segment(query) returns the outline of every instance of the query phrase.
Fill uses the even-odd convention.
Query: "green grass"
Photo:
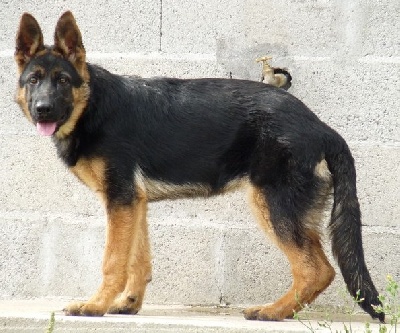
[[[46,333],[52,333],[54,332],[55,322],[55,314],[53,311],[50,316],[50,317],[47,330],[46,329]]]
[[[384,312],[386,316],[386,324],[379,324],[379,333],[397,333],[400,322],[400,296],[399,283],[396,282],[391,275],[387,275],[387,282],[385,292],[378,297],[383,304],[380,306],[376,306],[375,308],[378,313]],[[345,312],[348,317],[348,322],[343,323],[343,330],[337,331],[338,330],[333,331],[332,326],[333,321],[332,316],[328,311],[325,315],[325,318],[319,321],[315,324],[310,318],[308,310],[309,308],[307,304],[305,305],[300,304],[302,312],[301,313],[295,312],[293,318],[297,320],[311,332],[316,332],[322,328],[329,329],[330,332],[335,333],[353,333],[352,324],[359,303],[363,300],[359,296],[358,292],[356,296],[352,301],[350,307],[347,307]],[[369,322],[365,322],[365,333],[372,333]],[[296,301],[299,302],[297,295],[296,296]]]
[[[381,306],[376,306],[375,309],[378,313],[380,312],[384,312],[386,316],[386,320],[390,326],[390,331],[380,331],[380,333],[392,332],[397,333],[398,324],[400,323],[400,302],[399,283],[395,281],[391,275],[388,275],[386,279],[387,283],[385,293],[380,295],[379,298],[382,304]]]

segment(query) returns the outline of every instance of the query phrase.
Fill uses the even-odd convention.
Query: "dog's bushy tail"
[[[352,155],[344,139],[334,131],[328,140],[326,140],[325,157],[330,171],[333,177],[334,199],[330,223],[329,225],[332,242],[332,249],[341,271],[350,294],[355,298],[360,300],[359,305],[374,318],[378,318],[382,323],[384,320],[384,313],[377,313],[374,309],[372,305],[380,305],[381,303],[378,298],[378,293],[373,283],[365,262],[362,243],[361,226],[361,215],[360,208],[357,196],[356,183],[356,172]]]

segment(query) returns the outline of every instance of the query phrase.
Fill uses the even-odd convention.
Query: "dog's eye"
[[[33,85],[36,85],[39,81],[37,77],[35,76],[31,76],[29,79],[29,83]]]
[[[61,75],[58,80],[59,83],[61,84],[65,84],[69,82],[69,78],[67,76],[63,75]]]

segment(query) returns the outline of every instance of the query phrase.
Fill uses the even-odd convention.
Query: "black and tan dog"
[[[40,134],[52,136],[60,158],[79,179],[99,195],[105,205],[108,221],[103,267],[103,280],[96,294],[88,302],[71,304],[64,309],[67,315],[102,316],[105,312],[136,314],[141,307],[147,283],[151,280],[151,261],[146,216],[148,202],[165,199],[201,196],[208,197],[246,186],[254,213],[261,227],[287,256],[292,269],[293,285],[287,293],[273,304],[249,308],[244,311],[246,319],[282,320],[301,308],[301,304],[310,303],[332,282],[335,274],[321,246],[319,226],[324,206],[333,186],[334,198],[331,221],[329,226],[333,250],[350,293],[354,296],[360,291],[361,305],[371,316],[383,320],[385,315],[375,312],[373,305],[379,304],[378,295],[365,264],[361,236],[360,210],[356,192],[356,172],[350,151],[343,138],[316,117],[304,104],[284,90],[258,82],[224,79],[183,79],[126,77],[112,74],[102,68],[87,63],[80,31],[72,14],[67,12],[60,17],[56,27],[53,46],[45,46],[41,30],[36,20],[29,13],[22,16],[17,36],[15,57],[19,72],[17,101],[28,119],[37,127]]]

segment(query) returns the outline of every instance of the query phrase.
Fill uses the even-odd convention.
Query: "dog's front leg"
[[[141,309],[147,284],[151,281],[151,258],[147,220],[146,222],[147,204],[145,198],[137,202],[137,213],[135,224],[135,232],[129,258],[127,270],[127,282],[124,290],[118,298],[116,299],[108,310],[108,313],[117,314],[136,314]]]
[[[103,262],[103,280],[97,292],[86,302],[79,302],[70,304],[64,311],[66,315],[89,316],[101,316],[105,314],[118,293],[122,292],[127,281],[127,271],[129,260],[131,247],[137,225],[140,221],[143,214],[143,205],[141,201],[146,199],[138,199],[131,205],[110,205],[107,209],[107,224],[106,241]]]

